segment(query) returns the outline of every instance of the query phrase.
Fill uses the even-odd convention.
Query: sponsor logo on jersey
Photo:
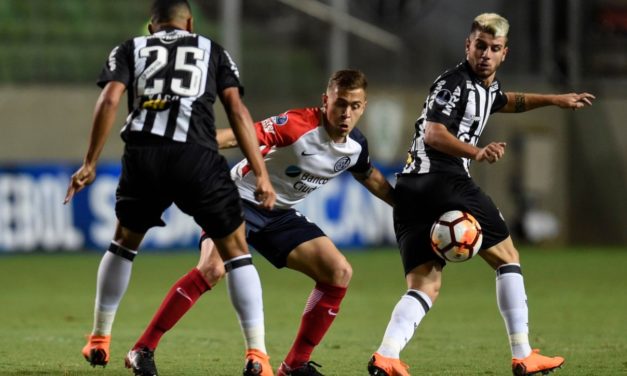
[[[437,83],[433,91],[434,95],[430,96],[428,108],[432,110],[434,102],[437,107],[441,109],[442,114],[449,116],[451,115],[452,110],[458,101],[461,94],[461,89],[458,85],[453,92],[452,94],[450,90],[443,88],[446,82],[445,80],[441,80],[437,82]]]
[[[269,133],[275,133],[274,128],[273,121],[272,123],[271,119],[266,119],[260,122],[263,128],[264,132]]]
[[[294,165],[291,165],[286,168],[285,173],[288,177],[295,177],[299,176],[302,171],[303,170],[299,167]]]
[[[286,124],[288,120],[288,115],[286,114],[281,114],[283,115],[275,116],[271,117],[271,121],[278,126],[282,126]]]
[[[158,94],[159,95],[147,96],[142,97],[141,102],[141,108],[150,110],[159,111],[166,110],[170,108],[172,103],[180,100],[180,97],[176,95],[172,95],[168,94],[164,95]]]
[[[315,153],[309,153],[305,151],[302,151],[300,155],[303,156],[313,156],[317,154]]]
[[[230,68],[238,79],[240,77],[238,68],[234,61],[229,54],[225,49],[224,52],[230,64]]]
[[[116,62],[115,56],[119,47],[120,46],[116,47],[115,47],[111,52],[108,59],[108,67],[111,72],[115,71],[117,67]]]
[[[330,179],[325,177],[316,176],[306,172],[301,175],[299,180],[293,184],[293,188],[297,191],[305,193],[310,193],[314,191],[320,187],[328,183]]]
[[[347,168],[350,164],[351,160],[348,156],[344,156],[337,161],[334,166],[334,171],[337,172],[341,171]]]

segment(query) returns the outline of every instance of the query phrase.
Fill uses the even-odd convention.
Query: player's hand
[[[488,145],[480,149],[475,158],[475,160],[479,162],[486,161],[490,163],[495,163],[504,156],[505,152],[506,143],[502,142],[493,142]]]
[[[556,105],[561,108],[577,110],[586,106],[591,106],[594,99],[596,99],[594,95],[587,93],[570,93],[566,94],[556,95]]]
[[[67,192],[63,203],[66,204],[73,198],[74,194],[80,191],[95,180],[96,174],[95,170],[95,166],[84,164],[71,176],[70,182],[68,186]]]
[[[276,194],[272,185],[268,177],[257,178],[255,194],[255,199],[260,203],[259,206],[265,209],[270,210],[272,209],[275,203],[276,199]]]

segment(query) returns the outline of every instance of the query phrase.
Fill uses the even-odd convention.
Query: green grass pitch
[[[91,329],[96,270],[100,257],[99,253],[0,256],[0,375],[131,375],[123,366],[123,356],[147,324],[170,285],[196,264],[196,252],[177,253],[141,254],[136,258],[130,287],[122,303],[114,325],[110,364],[105,369],[89,367],[80,354],[85,336]],[[530,313],[531,344],[546,353],[565,356],[566,364],[556,375],[627,375],[627,249],[578,248],[569,250],[525,248],[521,250]],[[510,375],[510,355],[504,325],[496,307],[494,273],[478,258],[465,263],[446,266],[441,296],[401,355],[414,375]],[[395,249],[347,253],[354,269],[353,281],[339,315],[327,336],[313,354],[313,359],[323,365],[321,372],[327,375],[365,375],[368,358],[376,350],[394,305],[405,289],[399,257]],[[234,311],[230,305],[223,282],[203,297],[174,330],[165,335],[156,354],[157,365],[161,375],[241,375],[244,347]],[[273,365],[277,366],[285,355],[295,334],[306,299],[312,287],[311,281],[296,272],[275,269],[259,255],[255,259],[263,283],[266,319],[266,339]]]

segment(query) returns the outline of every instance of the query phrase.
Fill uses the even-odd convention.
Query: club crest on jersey
[[[341,171],[347,168],[350,164],[351,160],[348,156],[344,156],[337,161],[334,166],[334,171],[337,172]]]
[[[294,165],[291,165],[286,168],[285,173],[288,177],[295,177],[299,176],[302,171],[303,170],[299,167]]]
[[[283,115],[275,116],[271,117],[272,122],[278,126],[282,126],[286,124],[288,120],[288,115],[286,114],[281,114]]]

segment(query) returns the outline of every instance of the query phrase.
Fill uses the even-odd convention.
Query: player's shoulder
[[[446,70],[441,74],[437,77],[432,86],[441,86],[444,82],[448,86],[454,86],[470,80],[470,76],[464,61],[454,67]]]
[[[278,116],[272,117],[279,121],[274,124],[281,125],[287,125],[291,128],[314,129],[320,124],[321,116],[321,112],[320,108],[312,107],[308,108],[291,109]]]
[[[282,139],[284,144],[291,144],[306,134],[316,129],[320,123],[321,116],[320,109],[312,108],[302,108],[298,109],[291,109],[277,115],[268,118],[260,122],[265,130],[279,135]]]
[[[356,127],[349,133],[348,137],[353,140],[363,145],[363,144],[367,143],[367,139],[365,135],[357,128]]]

